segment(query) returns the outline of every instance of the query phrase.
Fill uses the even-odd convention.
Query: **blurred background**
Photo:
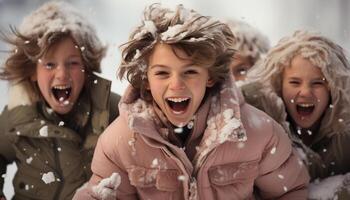
[[[161,0],[77,0],[66,0],[77,8],[94,24],[101,39],[109,48],[107,55],[102,63],[102,76],[113,81],[112,90],[120,94],[122,94],[127,85],[126,81],[120,81],[116,79],[116,70],[120,61],[120,55],[119,46],[128,40],[128,35],[136,25],[139,25],[144,7],[152,3],[159,2],[168,6],[173,6],[182,3],[185,7],[194,9],[204,15],[214,16],[221,19],[238,19],[246,22],[259,30],[268,37],[272,46],[277,43],[281,37],[292,34],[296,30],[305,30],[316,31],[328,37],[339,44],[349,52],[350,46],[350,21],[350,0],[344,0],[260,0]],[[0,29],[3,31],[9,31],[9,24],[18,27],[25,16],[45,2],[45,0],[0,0]],[[16,168],[14,165],[9,165],[7,174],[3,175],[6,179],[4,191],[8,199],[13,195],[12,185],[11,181]],[[0,98],[0,106],[1,110],[7,102],[7,83],[0,80],[0,89],[2,98]],[[9,48],[0,40],[0,64],[3,65],[7,55],[5,51]]]

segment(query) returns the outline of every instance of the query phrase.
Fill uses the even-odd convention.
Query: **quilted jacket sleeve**
[[[92,162],[91,167],[93,174],[89,181],[88,185],[78,190],[73,198],[74,200],[103,199],[97,196],[96,195],[93,190],[93,187],[98,185],[101,180],[110,177],[114,173],[118,173],[121,178],[121,182],[116,192],[117,196],[117,199],[125,199],[127,200],[138,199],[137,197],[136,190],[130,183],[126,169],[124,169],[118,153],[118,143],[122,141],[118,136],[118,134],[122,134],[121,121],[118,117],[105,131],[100,137],[98,141],[95,149],[94,156]]]
[[[266,146],[263,158],[260,164],[260,174],[256,181],[256,185],[258,186],[260,195],[263,199],[307,199],[307,188],[309,180],[309,176],[306,168],[292,147],[291,142],[281,126],[280,127],[276,122],[272,123],[272,134],[268,144]]]

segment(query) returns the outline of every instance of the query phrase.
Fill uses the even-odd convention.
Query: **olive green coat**
[[[350,119],[339,117],[338,111],[344,111],[344,109],[349,109],[348,105],[341,104],[340,101],[327,109],[322,120],[320,129],[310,146],[305,145],[287,120],[287,114],[282,99],[274,92],[269,88],[263,87],[262,84],[252,82],[242,86],[241,90],[247,102],[270,115],[275,120],[282,125],[289,134],[294,146],[298,151],[306,164],[312,181],[317,179],[321,179],[335,175],[345,174],[350,172],[350,155],[346,152],[350,152],[350,130],[348,120]],[[345,183],[343,188],[339,188],[338,199],[341,200],[350,199],[350,193],[345,188],[350,187],[350,184]],[[335,120],[333,118],[339,119],[337,123],[326,123],[326,122]]]
[[[40,102],[34,105],[17,106],[9,111],[6,106],[0,117],[0,174],[6,173],[6,165],[14,161],[16,162],[18,169],[14,178],[13,182],[15,193],[14,199],[24,200],[34,199],[51,200],[71,199],[76,189],[89,180],[91,174],[90,165],[95,145],[100,134],[114,118],[119,115],[117,105],[119,101],[120,97],[110,91],[111,82],[93,75],[91,81],[98,84],[92,84],[88,94],[85,89],[75,106],[68,116],[63,119],[57,115]],[[3,177],[0,177],[0,187],[2,190],[3,184]]]

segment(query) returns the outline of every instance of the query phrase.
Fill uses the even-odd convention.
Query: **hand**
[[[0,200],[6,200],[6,198],[2,196],[1,195]]]
[[[117,173],[113,173],[111,176],[100,181],[100,182],[97,186],[93,186],[92,189],[94,198],[96,198],[102,200],[115,200],[117,196],[117,189],[119,186],[121,182],[121,178],[119,174]]]

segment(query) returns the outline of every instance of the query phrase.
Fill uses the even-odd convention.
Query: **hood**
[[[245,56],[251,57],[254,61],[255,62],[265,55],[268,51],[270,48],[270,43],[268,38],[264,35],[257,29],[251,26],[243,21],[230,19],[231,20],[226,20],[225,22],[229,27],[234,35],[235,36],[234,49],[236,49]]]
[[[338,45],[334,43],[330,40],[316,33],[301,31],[297,31],[291,36],[282,38],[277,45],[270,50],[267,55],[265,60],[249,72],[247,84],[254,82],[258,82],[266,96],[274,96],[281,100],[281,75],[285,66],[289,65],[291,61],[297,54],[309,60],[314,65],[320,68],[328,83],[331,97],[331,104],[325,111],[318,134],[314,142],[318,141],[325,137],[330,137],[334,134],[341,133],[350,129],[350,102],[350,66],[343,49]]]
[[[96,32],[94,28],[87,19],[87,18],[80,14],[78,10],[77,10],[69,4],[62,1],[52,1],[44,4],[36,10],[29,15],[24,18],[19,28],[20,33],[27,37],[35,35],[38,39],[38,46],[42,48],[44,41],[42,40],[46,38],[50,33],[57,32],[70,32],[75,41],[79,46],[82,52],[87,49],[86,45],[88,45],[83,42],[90,44],[93,48],[98,49],[104,49],[104,48],[97,36]]]

